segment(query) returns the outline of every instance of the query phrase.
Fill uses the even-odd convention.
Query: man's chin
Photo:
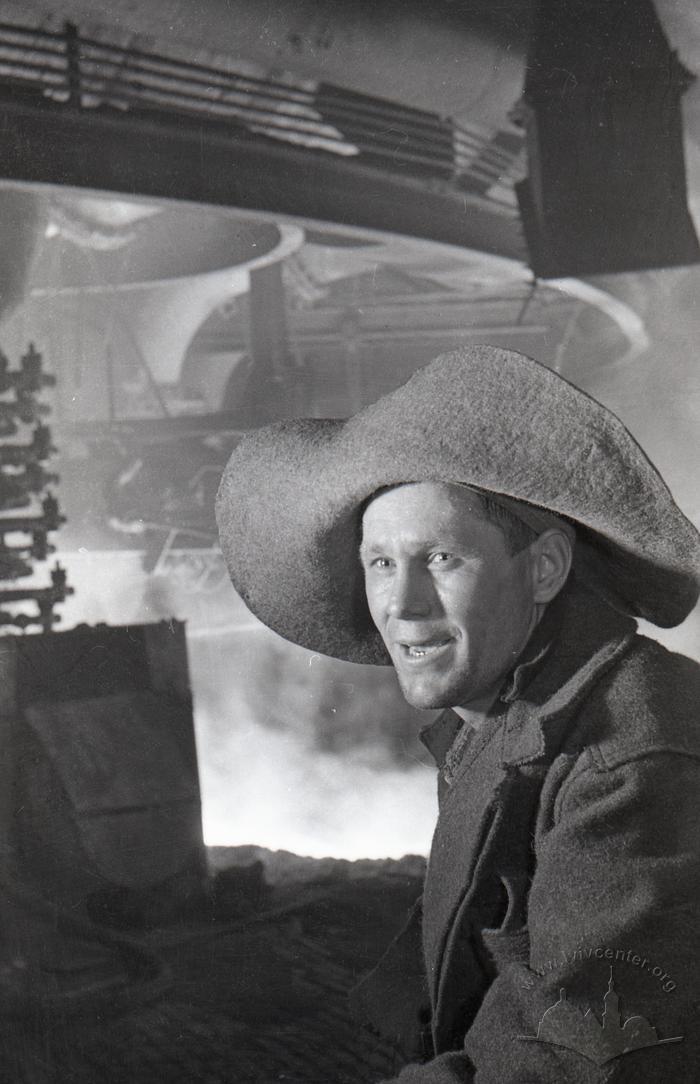
[[[398,678],[401,691],[408,704],[415,708],[425,710],[445,709],[460,703],[460,697],[458,692],[445,688],[430,687],[429,685],[407,680],[399,673]]]

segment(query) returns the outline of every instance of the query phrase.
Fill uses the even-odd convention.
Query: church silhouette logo
[[[614,986],[613,970],[611,966],[608,988],[603,998],[603,1010],[600,1022],[591,1007],[583,1011],[568,1001],[565,988],[561,988],[559,1000],[545,1011],[540,1021],[536,1036],[520,1036],[530,1041],[545,1043],[573,1050],[600,1066],[622,1055],[639,1049],[683,1041],[683,1036],[661,1039],[650,1022],[642,1015],[633,1015],[623,1019],[620,1007],[620,1000]]]

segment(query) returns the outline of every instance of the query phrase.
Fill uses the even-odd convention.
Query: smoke
[[[321,657],[282,640],[254,619],[226,580],[207,580],[195,569],[195,580],[175,568],[169,576],[146,574],[135,551],[84,551],[58,554],[77,592],[63,605],[61,629],[83,623],[131,624],[176,618],[186,621],[205,842],[210,845],[254,844],[316,857],[369,858],[399,857],[407,853],[427,853],[436,815],[435,774],[417,733],[435,714],[413,710],[403,701],[391,667],[356,666]]]
[[[321,657],[287,643],[250,619],[247,629],[189,640],[190,660],[201,693],[195,699],[195,718],[204,806],[204,828],[206,843],[220,845],[255,843],[318,857],[370,858],[399,857],[407,853],[427,853],[436,816],[435,773],[416,735],[433,714],[414,711],[403,701],[391,668],[353,666]]]
[[[436,814],[434,773],[419,763],[406,770],[396,768],[388,756],[378,758],[376,749],[357,749],[343,754],[321,752],[294,730],[276,732],[267,729],[249,717],[238,717],[222,741],[219,722],[201,711],[196,713],[198,744],[209,752],[200,762],[200,780],[205,801],[203,819],[205,841],[210,845],[255,844],[316,857],[372,858],[399,857],[407,853],[427,854]],[[217,741],[207,741],[209,734],[219,731]]]

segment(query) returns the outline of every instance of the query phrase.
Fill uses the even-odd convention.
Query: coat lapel
[[[490,809],[489,827],[475,863],[471,878],[447,930],[436,974],[433,1021],[433,1037],[436,1050],[450,1049],[462,1038],[496,972],[493,961],[484,945],[482,934],[485,929],[498,930],[508,936],[518,936],[522,945],[527,943],[525,916],[511,910],[508,885],[520,885],[521,893],[532,874],[533,855],[531,845],[531,834],[547,765],[539,764],[515,768],[506,768]]]
[[[480,857],[489,850],[489,839],[493,833],[498,805],[498,793],[505,777],[500,753],[503,719],[492,719],[486,725],[490,732],[477,735],[476,744],[469,748],[460,773],[453,785],[444,791],[440,814],[433,839],[424,894],[424,950],[431,1001],[435,1004],[440,971],[446,940],[453,922],[473,882]]]
[[[529,663],[517,669],[510,694],[504,696],[503,713],[487,721],[468,752],[452,787],[445,788],[433,841],[424,896],[423,944],[428,983],[433,1009],[433,1031],[437,1050],[450,1048],[453,1031],[473,1016],[494,974],[483,952],[482,929],[502,924],[506,902],[503,884],[507,878],[528,879],[533,858],[530,841],[543,781],[570,728],[572,716],[595,679],[615,664],[628,648],[636,626],[578,589],[567,601],[551,651],[535,645],[542,664],[532,673],[527,673]],[[527,674],[528,685],[523,689],[523,675]]]

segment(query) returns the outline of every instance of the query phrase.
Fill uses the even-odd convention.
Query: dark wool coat
[[[637,634],[636,625],[579,587],[569,589],[552,609],[503,692],[496,710],[466,749],[450,785],[440,779],[440,807],[422,903],[393,946],[355,993],[356,1007],[413,1061],[397,1077],[398,1084],[565,1084],[700,1082],[700,733],[697,720],[700,686],[700,666]],[[425,731],[424,739],[440,766],[460,724],[450,711]]]

